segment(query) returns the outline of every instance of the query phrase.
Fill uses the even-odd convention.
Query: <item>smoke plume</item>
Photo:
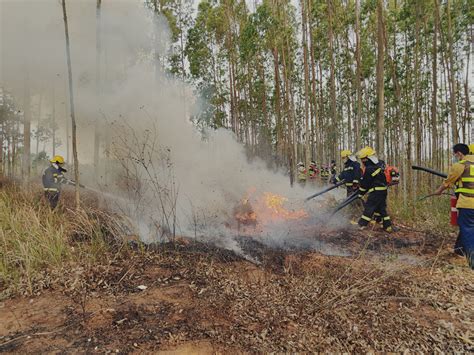
[[[305,220],[310,225],[316,225],[322,221],[318,203],[303,204],[303,200],[312,190],[289,186],[289,179],[283,172],[268,169],[266,163],[257,159],[249,161],[244,148],[229,130],[206,131],[204,135],[193,127],[189,117],[197,114],[203,103],[197,100],[192,88],[164,71],[164,63],[170,45],[169,32],[165,19],[154,15],[139,1],[103,1],[100,17],[96,17],[96,0],[67,1],[76,107],[79,128],[78,139],[79,158],[83,183],[101,191],[111,207],[126,214],[137,228],[143,240],[152,241],[171,235],[184,235],[199,238],[209,238],[226,247],[235,248],[234,241],[226,237],[241,233],[232,226],[235,205],[252,191],[256,194],[268,191],[286,197],[285,207],[291,210],[305,208],[312,217]],[[1,85],[14,94],[20,107],[30,106],[31,120],[36,124],[55,108],[62,135],[66,137],[69,117],[65,49],[64,27],[60,2],[54,0],[16,1],[1,0]],[[294,221],[265,227],[255,233],[269,236],[272,243],[292,238]],[[95,130],[100,133],[100,158],[98,166],[93,166]],[[67,148],[63,145],[57,152],[66,154]],[[42,102],[39,108],[31,102]]]

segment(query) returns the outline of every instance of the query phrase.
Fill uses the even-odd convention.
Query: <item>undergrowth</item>
[[[74,210],[61,205],[53,212],[46,204],[39,189],[28,189],[12,184],[7,184],[0,191],[0,293],[19,291],[27,293],[33,293],[40,277],[45,273],[56,271],[70,264],[79,264],[83,265],[101,263],[105,263],[123,253],[127,248],[123,242],[121,226],[114,217],[104,212],[91,207],[80,210]]]
[[[409,225],[419,230],[428,232],[433,231],[444,233],[455,232],[456,228],[450,225],[450,201],[448,195],[434,196],[420,201],[420,197],[424,196],[430,193],[429,191],[421,191],[414,197],[408,196],[406,199],[400,194],[389,192],[388,202],[389,206],[389,212],[396,223],[397,220],[404,224]]]

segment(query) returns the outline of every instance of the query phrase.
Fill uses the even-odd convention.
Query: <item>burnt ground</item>
[[[474,351],[474,273],[467,268],[465,260],[452,255],[450,249],[454,242],[454,236],[443,237],[404,228],[391,236],[377,230],[365,233],[346,231],[335,233],[320,231],[317,237],[327,247],[333,246],[348,251],[349,256],[327,256],[316,250],[301,248],[270,248],[256,239],[241,237],[238,241],[244,253],[258,263],[253,263],[229,250],[222,250],[208,244],[182,239],[175,242],[130,251],[128,255],[113,259],[106,265],[70,265],[56,274],[45,274],[44,286],[33,296],[16,296],[0,303],[0,350],[4,352],[121,352],[204,353],[283,352],[308,351],[424,351],[465,352]]]

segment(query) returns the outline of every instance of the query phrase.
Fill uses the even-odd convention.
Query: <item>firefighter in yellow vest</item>
[[[472,270],[474,267],[474,155],[470,154],[470,147],[465,144],[456,144],[453,148],[453,152],[455,159],[459,161],[452,165],[447,178],[440,187],[434,193],[440,195],[444,191],[454,185],[456,185],[455,191],[458,196],[456,207],[458,210],[458,217],[457,221],[459,226],[459,234],[454,247],[454,252],[459,255],[465,255]]]
[[[297,165],[297,180],[300,185],[304,186],[306,182],[307,177],[307,173],[304,164],[301,162],[300,161]]]

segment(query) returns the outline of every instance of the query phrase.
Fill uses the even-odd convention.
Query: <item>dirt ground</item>
[[[22,353],[67,352],[193,354],[316,351],[417,351],[474,352],[474,272],[467,268],[465,260],[452,255],[450,249],[454,242],[454,236],[443,238],[404,228],[391,236],[378,231],[322,234],[317,237],[333,245],[350,251],[350,257],[327,256],[315,251],[287,251],[271,249],[254,240],[241,240],[242,248],[261,263],[254,264],[229,251],[221,250],[205,244],[184,240],[133,252],[104,266],[69,265],[54,282],[50,281],[35,296],[10,298],[0,303],[0,351]]]

